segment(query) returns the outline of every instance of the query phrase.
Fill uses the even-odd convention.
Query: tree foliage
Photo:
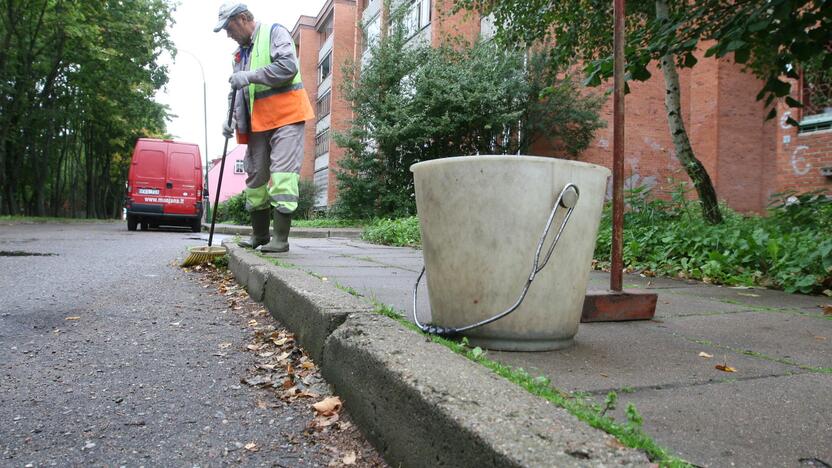
[[[173,50],[166,29],[171,22],[172,7],[164,0],[0,0],[0,129],[0,213],[13,214],[112,217],[120,213],[131,150],[137,136],[164,136],[166,109],[153,101],[155,92],[167,82],[167,71],[156,62],[163,50]]]
[[[528,56],[522,52],[501,50],[496,44],[479,43],[468,46],[431,48],[408,43],[402,35],[394,31],[372,48],[369,60],[361,68],[354,64],[346,68],[343,91],[353,107],[355,117],[349,132],[334,135],[336,142],[347,150],[338,177],[341,209],[351,217],[400,216],[415,213],[413,179],[408,167],[415,163],[444,157],[477,154],[523,154],[538,138],[549,138],[564,155],[574,156],[590,144],[594,130],[603,125],[597,113],[602,101],[598,96],[582,96],[569,76],[560,78],[538,57]]]
[[[668,54],[677,58],[677,66],[692,67],[698,62],[693,53],[704,48],[706,57],[731,57],[765,82],[757,97],[770,106],[778,98],[785,97],[788,105],[799,106],[800,102],[790,97],[791,83],[782,77],[797,78],[799,69],[803,64],[816,63],[823,69],[832,69],[832,0],[698,0],[694,2],[679,0],[667,0],[669,14],[666,18],[656,14],[657,2],[650,0],[632,0],[627,2],[626,21],[627,25],[626,68],[628,79],[643,81],[650,78],[649,66]],[[613,75],[612,54],[613,0],[584,0],[579,2],[540,0],[455,0],[456,7],[494,14],[499,37],[513,44],[529,44],[557,37],[552,53],[556,62],[568,62],[577,58],[583,60],[589,83],[594,85]]]

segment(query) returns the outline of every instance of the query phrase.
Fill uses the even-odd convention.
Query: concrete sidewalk
[[[624,287],[651,289],[659,293],[656,319],[642,322],[581,324],[574,347],[559,351],[534,353],[488,351],[488,358],[550,378],[554,387],[571,392],[585,392],[602,401],[610,390],[619,394],[617,418],[624,419],[622,409],[632,401],[643,417],[645,431],[674,454],[701,466],[829,466],[832,462],[832,322],[819,307],[832,299],[788,294],[771,290],[727,288],[659,278],[646,278],[626,275]],[[413,285],[423,264],[420,250],[378,246],[350,238],[293,238],[291,252],[276,257],[335,283],[357,290],[363,297],[392,306],[410,316]],[[609,283],[607,274],[592,272],[589,289],[605,289]],[[721,363],[737,370],[729,374],[715,368]],[[420,308],[427,309],[427,295],[423,293]],[[430,314],[421,309],[420,318]]]

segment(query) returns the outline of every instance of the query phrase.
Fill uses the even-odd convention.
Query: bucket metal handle
[[[531,271],[527,279],[522,292],[514,304],[503,312],[497,314],[490,318],[462,327],[444,327],[433,324],[422,324],[417,318],[417,301],[419,284],[426,271],[424,265],[414,285],[412,314],[415,324],[424,332],[444,336],[453,336],[465,331],[491,323],[506,316],[518,308],[524,300],[530,286],[536,276],[546,265],[549,261],[579,198],[579,189],[574,183],[567,183],[561,191],[551,211],[536,250]],[[545,242],[549,235],[557,210],[562,207],[567,210],[563,220],[543,260],[540,259]]]

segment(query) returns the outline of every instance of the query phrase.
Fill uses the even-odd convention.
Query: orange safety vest
[[[252,132],[259,132],[271,130],[287,125],[305,121],[314,118],[314,113],[302,81],[298,62],[298,71],[291,83],[277,87],[272,87],[260,84],[249,84],[249,102],[250,128]],[[249,69],[254,70],[266,67],[272,62],[270,54],[271,30],[264,34],[262,25],[256,34]],[[244,144],[248,143],[248,134],[237,132],[237,143]],[[281,26],[273,24],[272,28]]]

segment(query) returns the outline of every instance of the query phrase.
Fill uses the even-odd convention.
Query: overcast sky
[[[176,22],[170,32],[171,38],[179,52],[174,63],[168,55],[161,62],[169,66],[169,82],[163,91],[157,94],[156,100],[169,106],[174,117],[168,124],[168,131],[175,139],[199,144],[204,159],[206,154],[203,112],[203,79],[200,70],[200,61],[204,70],[207,100],[207,133],[208,155],[210,159],[221,156],[224,140],[221,131],[222,122],[227,116],[228,77],[231,73],[231,55],[236,48],[236,43],[226,36],[225,31],[214,33],[219,7],[223,2],[219,0],[181,0],[173,16]],[[316,16],[326,0],[248,0],[246,4],[257,20],[269,23],[277,22],[291,30],[301,15]],[[229,142],[229,153],[236,145],[233,138]]]

